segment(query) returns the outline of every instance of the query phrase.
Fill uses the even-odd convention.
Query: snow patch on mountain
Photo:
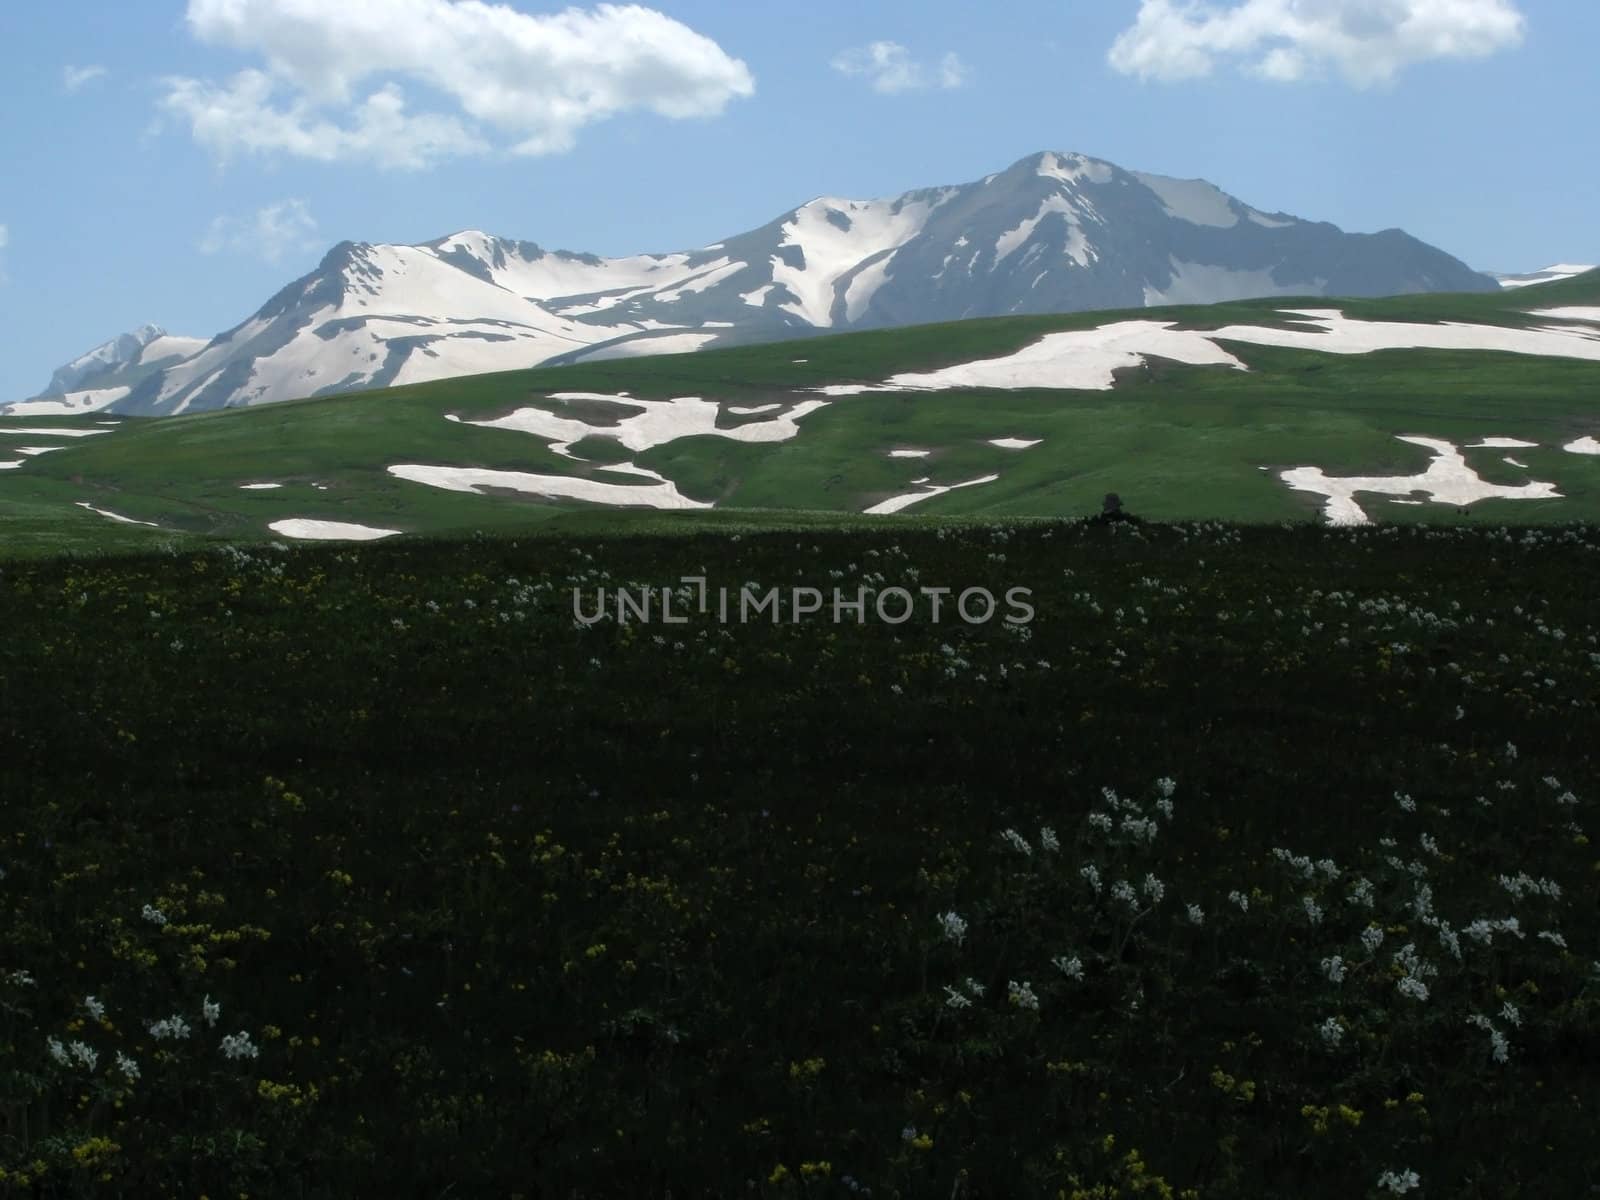
[[[1232,208],[1229,197],[1213,185],[1201,179],[1186,180],[1140,172],[1131,172],[1135,177],[1157,195],[1168,215],[1195,224],[1229,229],[1238,224],[1239,218]]]
[[[817,327],[832,327],[836,285],[856,265],[904,245],[921,231],[930,213],[947,197],[948,193],[933,200],[857,201],[828,197],[816,199],[796,210],[784,227],[784,236],[770,264],[773,282],[788,289],[796,301],[779,306]],[[793,264],[781,251],[792,246],[800,250],[800,264]]]
[[[996,263],[1001,262],[1030,240],[1039,224],[1052,213],[1059,213],[1065,216],[1069,227],[1067,255],[1080,266],[1087,266],[1093,253],[1079,223],[1078,206],[1071,198],[1057,194],[1047,197],[1033,216],[1025,219],[1015,227],[1002,234],[996,243]]]
[[[1110,183],[1114,176],[1114,169],[1110,164],[1081,155],[1046,152],[1038,156],[1037,174],[1041,177],[1050,178],[1071,185],[1076,185],[1084,181],[1099,184]]]

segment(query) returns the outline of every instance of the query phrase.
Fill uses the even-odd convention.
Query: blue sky
[[[1600,164],[1590,123],[1600,104],[1600,5],[1591,0],[1023,0],[980,6],[965,0],[810,0],[804,7],[757,0],[662,0],[639,6],[469,3],[462,0],[59,0],[51,5],[5,4],[0,37],[0,401],[34,394],[58,364],[144,321],[204,337],[236,324],[340,240],[415,242],[474,227],[556,248],[615,254],[693,248],[757,226],[818,194],[870,197],[978,178],[1038,150],[1080,151],[1134,169],[1209,180],[1253,205],[1366,232],[1398,226],[1484,270],[1531,270],[1554,262],[1600,262]]]

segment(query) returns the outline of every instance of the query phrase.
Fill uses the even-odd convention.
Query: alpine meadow
[[[4,18],[7,180],[0,184],[0,1197],[71,1198],[727,1200],[1539,1200],[1600,1195],[1600,458],[1600,172],[1556,115],[1593,109],[1600,10],[1511,0],[1022,0],[983,19],[949,0],[872,12],[821,0],[801,15],[680,0],[560,7],[527,0],[169,0],[131,8],[80,0]],[[1114,148],[1117,160],[1037,146],[1067,139]]]

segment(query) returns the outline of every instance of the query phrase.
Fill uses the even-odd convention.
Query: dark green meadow
[[[813,519],[787,528],[575,513],[512,534],[348,546],[216,548],[0,562],[0,1194],[42,1197],[751,1197],[1573,1198],[1600,1194],[1600,853],[1589,834],[1600,798],[1600,532],[1594,527],[1319,526]],[[669,587],[701,574],[716,588],[869,588],[867,620],[719,621],[679,595],[683,624],[574,620],[572,588]],[[872,611],[878,590],[1031,588],[1032,621],[967,624],[950,607],[890,625]]]

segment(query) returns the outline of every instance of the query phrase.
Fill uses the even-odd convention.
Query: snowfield
[[[72,392],[48,399],[19,401],[0,405],[0,416],[69,416],[102,410],[127,396],[131,391],[131,387],[121,386]]]
[[[1547,309],[1529,310],[1531,315],[1556,319],[1600,323],[1600,307],[1571,306]]]
[[[1300,467],[1280,472],[1280,478],[1293,489],[1317,493],[1327,497],[1323,512],[1334,525],[1358,525],[1371,523],[1367,515],[1354,498],[1358,491],[1404,497],[1419,491],[1428,493],[1433,502],[1462,507],[1486,498],[1529,499],[1562,498],[1552,482],[1532,482],[1517,486],[1496,485],[1485,481],[1468,465],[1454,443],[1420,436],[1400,436],[1400,440],[1429,449],[1435,455],[1427,470],[1418,475],[1381,477],[1329,477],[1318,467]]]
[[[913,481],[924,483],[923,489],[916,492],[896,496],[864,509],[865,514],[888,514],[900,511],[912,505],[941,494],[957,489],[993,482],[999,479],[999,474],[990,474],[981,477],[951,485],[941,486],[928,484],[924,481]]]
[[[960,364],[930,372],[893,374],[886,383],[826,385],[810,389],[833,397],[878,392],[945,390],[954,388],[1110,390],[1116,370],[1141,365],[1149,355],[1194,365],[1226,365],[1239,370],[1249,369],[1218,343],[1239,342],[1339,354],[1363,354],[1392,349],[1483,350],[1600,361],[1600,341],[1586,331],[1563,327],[1521,329],[1456,323],[1432,325],[1397,322],[1371,322],[1348,318],[1334,309],[1285,309],[1285,314],[1302,317],[1319,328],[1277,329],[1236,324],[1209,331],[1177,330],[1174,322],[1136,320],[1113,323],[1096,329],[1048,334],[1027,347],[1003,357]]]
[[[716,421],[721,404],[698,397],[679,397],[666,400],[643,400],[620,394],[584,393],[553,393],[549,399],[560,401],[599,401],[639,410],[613,424],[593,423],[574,417],[563,416],[538,408],[520,408],[503,418],[467,422],[452,414],[445,419],[486,428],[515,430],[550,439],[552,451],[570,457],[570,445],[590,436],[612,438],[631,451],[639,452],[689,436],[714,436],[747,443],[763,443],[787,440],[798,435],[798,420],[827,405],[828,401],[808,400],[792,406],[788,412],[769,420],[751,421],[729,428],[717,428]]]
[[[486,488],[509,489],[549,498],[574,499],[621,507],[647,507],[661,509],[705,509],[713,507],[710,502],[698,502],[683,496],[673,482],[656,475],[653,485],[615,484],[589,479],[490,469],[416,465],[395,465],[388,468],[389,473],[399,478],[457,492],[479,493]],[[644,469],[626,464],[631,474],[654,475]],[[622,470],[622,464],[607,469]]]
[[[300,540],[372,540],[400,534],[400,530],[379,528],[353,523],[297,518],[274,521],[268,525],[269,529],[283,536]]]
[[[19,436],[52,436],[74,438],[93,436],[111,432],[106,429],[89,429],[46,427],[0,427],[0,435]]]
[[[1033,344],[1004,357],[965,363],[930,372],[895,374],[882,385],[827,385],[810,389],[833,397],[878,392],[947,390],[954,388],[1037,389],[1111,389],[1115,370],[1139,366],[1147,353],[1194,365],[1217,364],[1244,370],[1246,366],[1203,333],[1175,330],[1173,322],[1131,320],[1087,330],[1046,334]]]
[[[110,511],[98,508],[87,502],[75,502],[76,506],[123,524],[137,525],[155,528],[161,528],[157,523],[133,519]]]

